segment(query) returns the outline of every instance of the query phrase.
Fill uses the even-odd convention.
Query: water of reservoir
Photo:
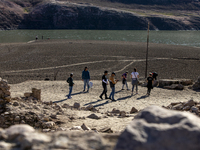
[[[66,39],[87,40],[104,40],[125,41],[142,42],[146,42],[147,40],[147,31],[139,30],[9,30],[5,31],[0,31],[0,43],[6,43],[27,42],[33,40],[35,40],[36,35],[40,40],[43,36],[44,39],[50,38],[51,39]],[[159,43],[177,45],[182,45],[196,47],[200,47],[200,31],[150,31],[150,42],[153,43]]]

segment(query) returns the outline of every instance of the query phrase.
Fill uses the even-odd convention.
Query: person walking
[[[115,72],[112,72],[111,76],[109,77],[110,85],[110,86],[112,90],[110,94],[109,99],[113,100],[111,101],[117,101],[114,99],[115,89],[115,84],[120,80],[116,80],[115,78],[115,74],[116,76]]]
[[[136,68],[133,69],[135,70],[131,73],[132,85],[132,92],[131,96],[133,96],[134,86],[136,86],[136,94],[138,94],[138,84],[139,80],[138,82],[139,77],[139,73],[138,73]]]
[[[82,73],[82,79],[84,82],[84,88],[83,92],[85,92],[86,88],[86,84],[87,86],[87,92],[89,92],[89,84],[90,78],[90,74],[88,70],[88,67],[85,67],[83,72]]]
[[[102,81],[103,91],[101,95],[99,97],[103,100],[102,96],[105,94],[105,99],[108,99],[107,94],[107,89],[108,81],[107,77],[108,71],[104,71],[104,75],[102,77]]]
[[[149,77],[147,79],[147,95],[150,95],[151,89],[153,89],[153,85],[154,79],[151,72],[150,74],[149,72]]]
[[[69,84],[69,91],[68,98],[71,99],[72,98],[71,95],[74,84],[75,85],[73,81],[73,73],[71,73],[69,79],[68,77],[67,81]]]
[[[122,76],[122,90],[124,90],[124,85],[126,85],[127,89],[128,90],[129,90],[128,87],[127,81],[128,71],[126,71]]]

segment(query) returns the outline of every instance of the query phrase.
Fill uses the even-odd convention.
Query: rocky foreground
[[[137,150],[143,149],[148,150],[158,150],[162,149],[179,150],[186,149],[195,150],[200,148],[198,136],[200,136],[199,129],[200,117],[200,104],[198,96],[193,100],[178,102],[180,101],[173,102],[169,105],[162,108],[158,106],[152,106],[139,110],[133,106],[132,109],[124,111],[119,109],[114,108],[110,111],[102,111],[104,104],[100,107],[90,104],[82,106],[84,101],[76,102],[71,105],[69,101],[64,100],[60,103],[57,101],[42,101],[43,96],[41,96],[42,91],[40,89],[32,88],[32,91],[24,93],[23,96],[17,97],[11,97],[10,86],[6,80],[1,79],[0,84],[0,114],[0,149],[10,150],[13,149],[53,149],[86,150],[129,150],[133,147]],[[158,84],[170,86],[178,82],[173,80],[160,80]],[[200,76],[193,86],[188,87],[197,91],[197,96],[200,88]],[[191,80],[181,80],[177,83],[184,85],[184,88],[188,88],[187,84],[190,84]],[[108,121],[107,126],[102,123]],[[112,108],[113,104],[109,103],[107,103]],[[15,90],[19,90],[14,84]],[[120,102],[114,102],[115,105]],[[118,126],[118,129],[113,127]]]

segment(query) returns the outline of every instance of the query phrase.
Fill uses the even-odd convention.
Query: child
[[[74,84],[75,85],[73,81],[73,73],[71,73],[69,79],[68,77],[67,81],[69,84],[69,93],[68,98],[71,99],[72,98],[71,95]]]
[[[152,88],[153,90],[153,84],[154,80],[152,76],[152,73],[149,73],[149,77],[147,79],[147,89],[148,87],[147,93],[148,97],[150,94]]]

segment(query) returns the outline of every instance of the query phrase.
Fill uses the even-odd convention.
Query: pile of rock
[[[117,110],[119,109],[113,108],[114,109],[110,112],[105,113],[108,115],[106,116],[112,116],[110,117],[117,116],[118,116],[118,118],[130,117],[134,117],[135,116],[129,114],[137,113],[139,111],[134,107],[133,106],[130,112],[123,111]]]
[[[46,134],[37,132],[34,128],[28,125],[14,125],[9,128],[4,130],[0,128],[0,149],[6,149],[4,150],[15,149],[19,149],[23,150],[28,149],[38,149],[42,150],[46,149],[50,150],[61,149],[76,150],[74,149],[91,150],[97,149],[106,150],[112,150],[114,147],[119,135],[118,133],[108,134],[105,133],[103,134],[96,133],[92,131],[83,132],[71,131],[62,131],[54,133],[49,132],[51,133]]]
[[[193,86],[191,87],[195,90],[199,90],[200,88],[200,75],[197,80]]]
[[[168,107],[163,106],[164,108],[172,110],[184,111],[188,111],[200,117],[200,102],[196,102],[192,100],[190,100],[186,102],[174,102],[167,106]]]
[[[186,149],[192,150],[196,150],[200,149],[199,136],[200,138],[200,118],[190,113],[186,112],[181,112],[169,110],[156,106],[150,106],[141,111],[127,127],[124,131],[120,136],[116,146],[113,150],[131,150],[129,149],[141,150],[188,150]],[[186,105],[191,107],[194,103],[191,101]]]
[[[24,93],[24,95],[25,97],[30,99],[31,97],[33,99],[34,98],[40,101],[41,101],[41,89],[32,88],[32,93]]]
[[[10,94],[11,94],[9,90],[10,90],[10,86],[8,85],[7,81],[1,78],[0,79],[0,114],[4,112],[5,112],[6,108],[6,103],[10,102],[10,98],[11,100]]]
[[[168,89],[183,90],[184,88],[184,86],[192,85],[193,84],[193,80],[189,79],[160,79],[159,82],[159,87],[167,89]]]

